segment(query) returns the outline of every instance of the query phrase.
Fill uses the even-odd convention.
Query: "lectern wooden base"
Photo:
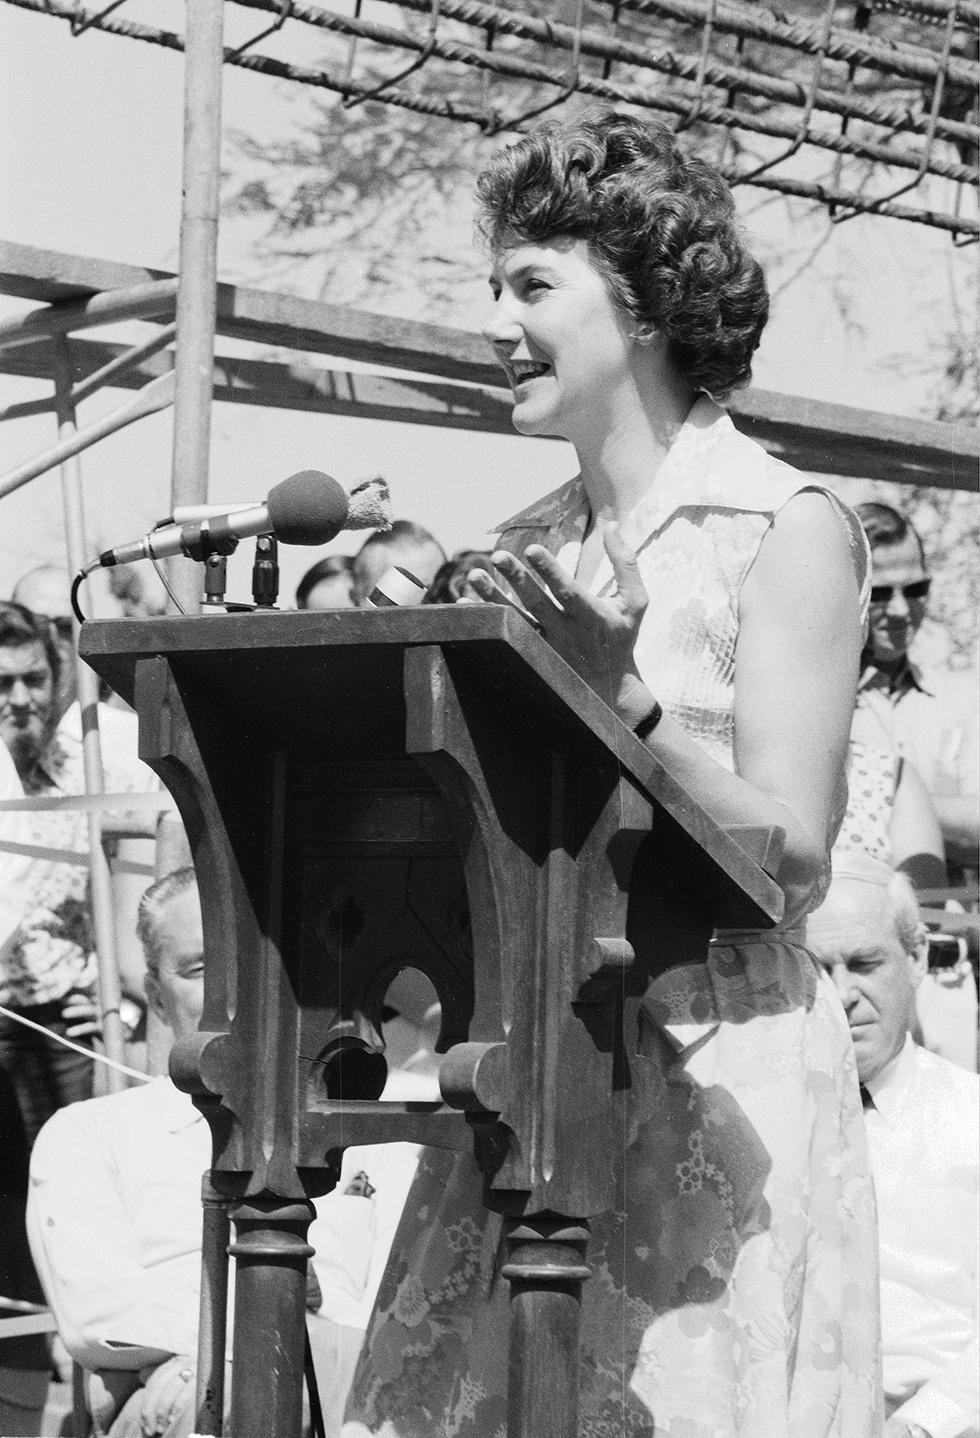
[[[230,1204],[237,1269],[231,1430],[235,1438],[297,1438],[300,1427],[308,1199],[333,1187],[345,1145],[399,1140],[469,1150],[478,1131],[486,1204],[506,1217],[506,1276],[511,1284],[510,1432],[513,1438],[576,1438],[579,1299],[588,1274],[588,1220],[612,1206],[618,1088],[624,1081],[622,1005],[644,990],[655,965],[705,943],[712,926],[757,927],[779,916],[780,893],[740,841],[723,831],[519,616],[499,606],[419,608],[103,622],[82,629],[84,657],[139,711],[141,753],[172,791],[187,828],[203,900],[206,963],[203,1030],[171,1057],[174,1081],[195,1095],[213,1130],[213,1190]],[[442,1003],[442,1104],[379,1103],[384,1077],[381,1004],[394,975],[409,965],[427,974]],[[629,912],[669,913],[668,954],[651,937],[639,953],[627,933]]]

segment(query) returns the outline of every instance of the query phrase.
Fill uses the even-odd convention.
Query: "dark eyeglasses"
[[[880,605],[890,603],[895,592],[900,592],[904,597],[906,601],[918,601],[925,600],[929,595],[931,584],[931,578],[927,577],[901,585],[895,585],[883,584],[871,586],[870,595],[870,600],[872,604]]]

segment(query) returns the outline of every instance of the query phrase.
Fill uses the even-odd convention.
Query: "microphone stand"
[[[204,560],[204,585],[203,606],[221,609],[226,612],[250,612],[254,609],[270,609],[276,606],[279,587],[278,541],[270,534],[257,536],[252,573],[252,589],[253,605],[226,602],[225,596],[227,581],[227,557],[224,553],[210,552]]]
[[[212,554],[204,562],[204,589],[202,605],[206,607],[224,607],[227,578],[227,559],[224,555]]]
[[[259,609],[275,608],[278,596],[280,572],[278,561],[278,541],[272,534],[257,535],[252,573],[252,593],[255,607]]]

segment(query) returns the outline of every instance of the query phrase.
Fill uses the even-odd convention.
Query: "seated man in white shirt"
[[[863,853],[844,851],[834,856],[834,877],[826,899],[807,921],[807,946],[835,979],[850,1025],[865,1106],[865,1118],[879,1214],[884,1387],[887,1419],[884,1438],[977,1438],[980,1433],[980,1377],[978,1373],[978,1135],[980,1079],[913,1043],[910,1034],[916,988],[927,967],[927,937],[909,881]]]
[[[189,1098],[164,1077],[121,1093],[73,1104],[57,1112],[42,1129],[32,1153],[28,1221],[32,1253],[68,1353],[96,1378],[89,1385],[99,1431],[116,1438],[184,1438],[193,1430],[201,1256],[201,1177],[211,1160],[211,1132]],[[327,1435],[338,1433],[343,1405],[373,1300],[416,1163],[417,1146],[400,1144],[346,1150],[338,1189],[316,1202],[317,1215],[309,1230],[316,1281],[308,1284],[309,1330]],[[203,1002],[203,942],[199,899],[193,870],[183,868],[150,886],[140,906],[139,932],[147,955],[147,1000],[179,1038],[197,1030]]]

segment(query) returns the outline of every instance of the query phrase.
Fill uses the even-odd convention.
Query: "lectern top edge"
[[[281,611],[89,621],[81,628],[81,656],[128,702],[133,703],[137,661],[156,654],[178,664],[183,657],[199,665],[209,660],[226,665],[239,655],[255,664],[258,655],[278,651],[285,662],[301,663],[304,650],[315,663],[318,650],[343,652],[402,649],[419,645],[438,646],[485,669],[489,678],[505,664],[519,680],[521,669],[530,670],[614,756],[624,772],[653,797],[678,825],[709,853],[717,866],[774,922],[782,915],[782,893],[771,877],[759,867],[742,843],[707,811],[692,802],[679,779],[639,741],[596,694],[516,611],[504,605],[484,604],[297,611]]]

